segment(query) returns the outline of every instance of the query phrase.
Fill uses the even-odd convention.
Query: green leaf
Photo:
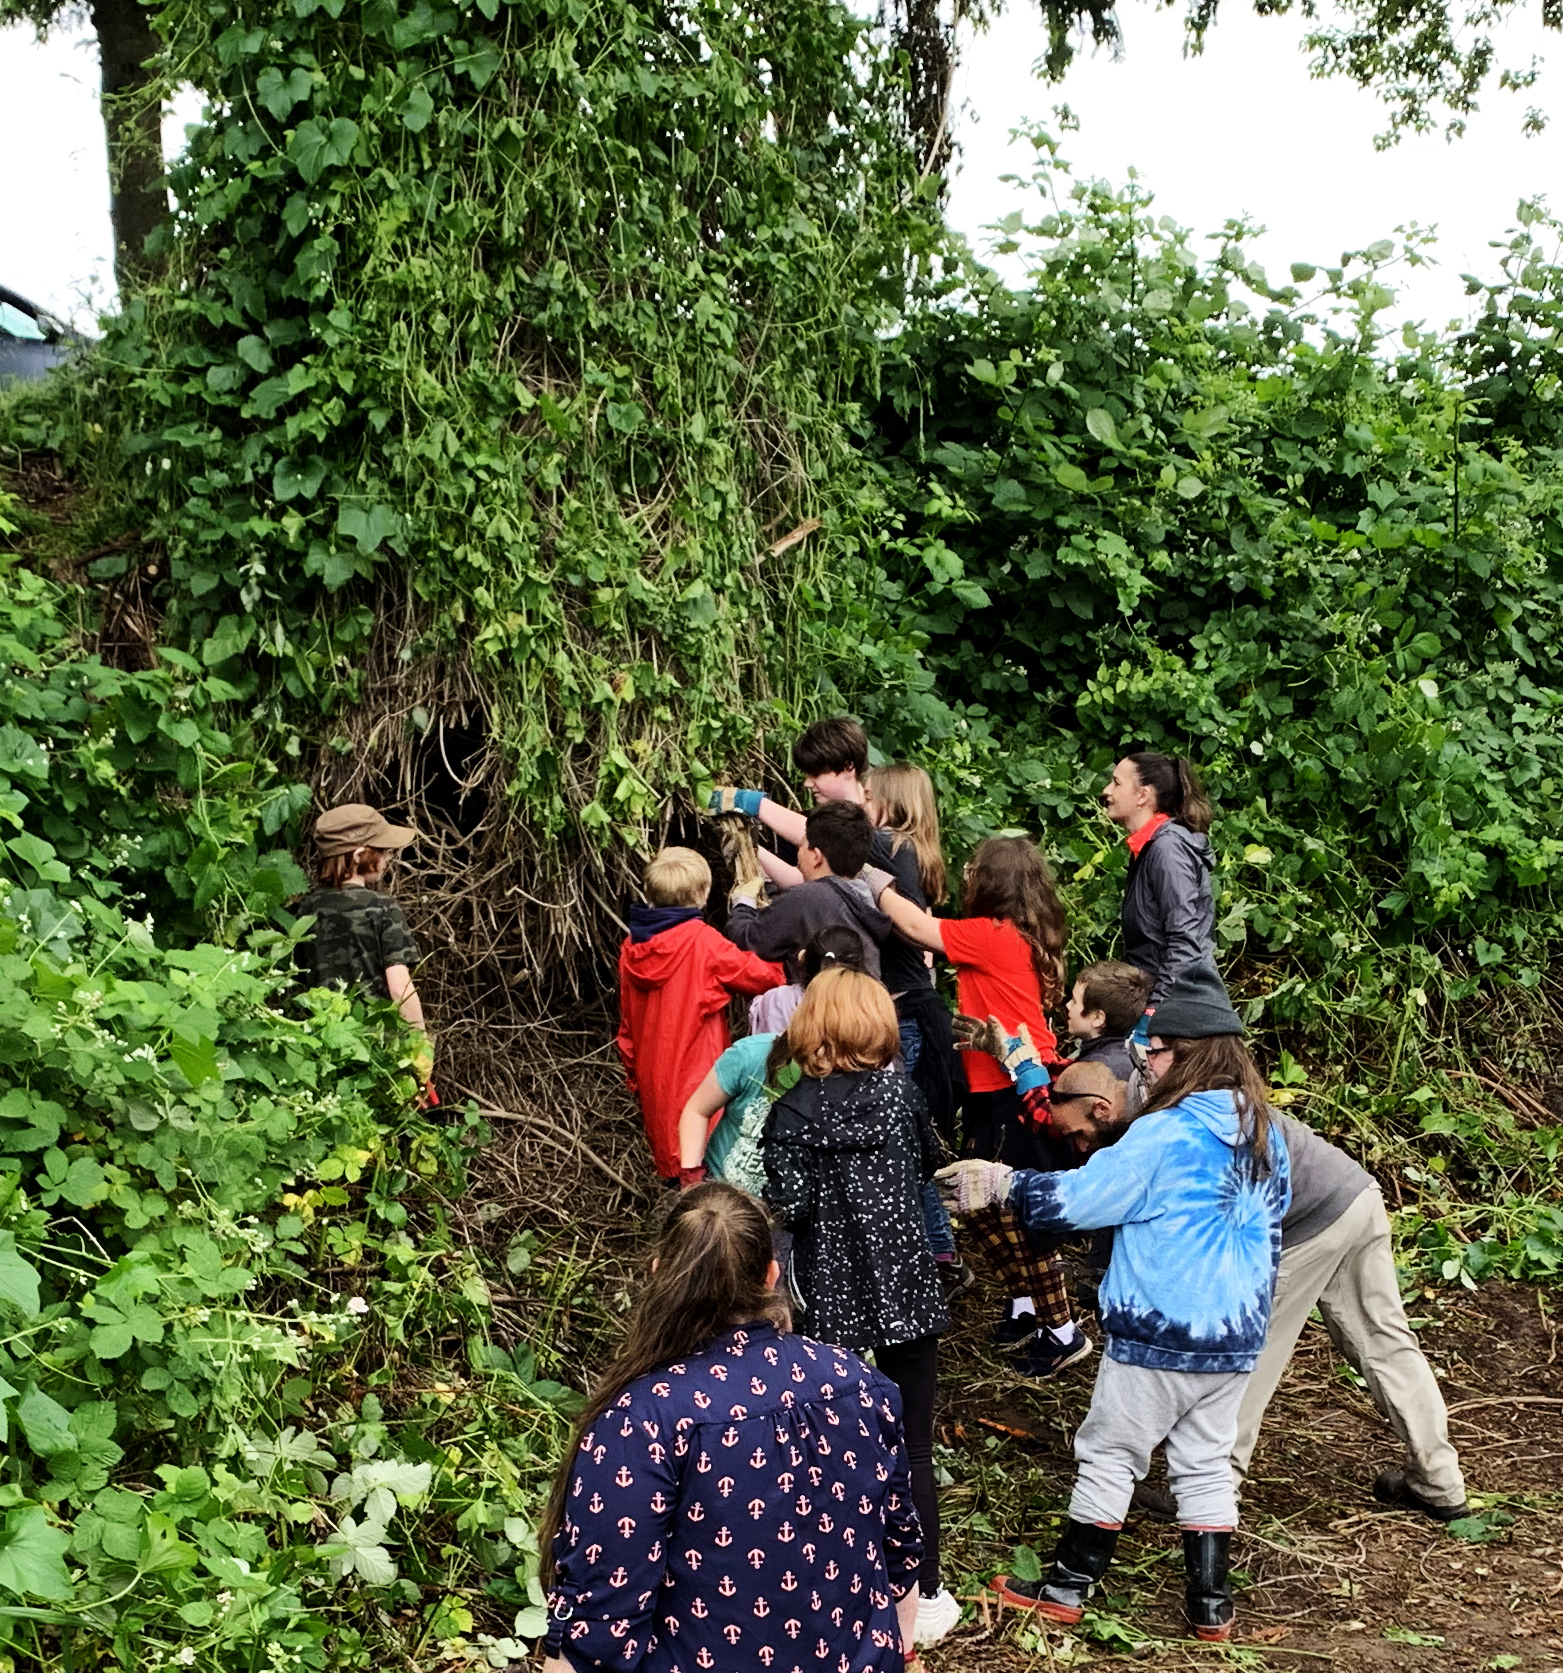
[[[1176,484],[1176,490],[1180,497],[1190,501],[1206,491],[1206,484],[1198,477],[1190,474],[1180,477]]]
[[[1115,449],[1120,448],[1120,444],[1113,418],[1105,408],[1098,407],[1088,410],[1085,421],[1087,429],[1094,438],[1104,445]]]
[[[1290,267],[1291,278],[1298,283],[1305,283],[1312,280],[1316,275],[1318,270],[1315,265],[1304,262],[1293,262]]]
[[[328,473],[328,464],[316,454],[301,462],[286,458],[277,465],[273,478],[273,490],[277,499],[284,502],[295,498],[312,499],[317,495]]]
[[[327,167],[344,165],[349,159],[359,134],[358,124],[347,118],[337,117],[327,126],[319,119],[311,118],[294,130],[287,149],[305,183],[314,185]]]
[[[1442,651],[1442,644],[1438,637],[1430,632],[1424,631],[1416,634],[1407,645],[1408,650],[1424,660],[1430,660],[1439,656]]]
[[[203,1038],[193,1043],[187,1040],[175,1037],[170,1039],[168,1053],[192,1088],[197,1088],[207,1081],[217,1079],[220,1075],[216,1043],[213,1039]]]
[[[1457,1519],[1447,1524],[1446,1530],[1449,1535],[1466,1543],[1483,1544],[1507,1539],[1514,1519],[1511,1513],[1496,1509],[1492,1509],[1470,1516]]]
[[[368,1518],[360,1524],[351,1516],[344,1516],[332,1540],[325,1545],[316,1548],[318,1554],[329,1561],[333,1574],[340,1578],[355,1574],[367,1584],[374,1586],[390,1585],[396,1578],[396,1567],[383,1543],[385,1532],[384,1525]]]
[[[240,338],[236,346],[235,351],[240,359],[253,370],[264,376],[272,370],[273,358],[269,348],[261,337],[251,334]]]
[[[295,68],[285,78],[276,67],[267,67],[256,79],[256,93],[271,115],[279,121],[285,119],[296,105],[310,95],[313,83],[310,73],[302,68]]]
[[[338,532],[357,543],[359,551],[366,555],[375,552],[383,542],[398,534],[402,523],[395,511],[381,503],[365,507],[355,503],[344,503],[339,510],[337,526]]]
[[[13,1594],[63,1600],[72,1597],[73,1583],[62,1559],[70,1545],[70,1535],[50,1524],[42,1506],[26,1505],[9,1511],[0,1537],[0,1588]]]
[[[622,433],[630,433],[638,429],[644,421],[645,414],[641,406],[632,402],[621,403],[609,402],[606,405],[606,414],[610,427]]]
[[[1041,1579],[1043,1570],[1038,1553],[1028,1545],[1020,1545],[1012,1549],[1011,1570],[1015,1578],[1026,1583],[1033,1583]]]
[[[1055,477],[1063,486],[1076,493],[1087,493],[1090,489],[1090,481],[1085,472],[1076,465],[1066,463],[1056,466]]]
[[[17,1421],[28,1443],[34,1451],[45,1457],[75,1450],[77,1439],[70,1426],[70,1413],[62,1406],[31,1383],[23,1394],[16,1410]]]
[[[401,121],[412,132],[421,132],[428,124],[434,114],[434,101],[422,85],[414,85],[400,109]]]
[[[28,831],[6,840],[5,846],[32,869],[43,881],[68,882],[71,876],[69,869],[55,858],[56,850],[53,845]]]
[[[16,1251],[14,1234],[4,1230],[0,1235],[0,1300],[20,1311],[28,1318],[36,1317],[40,1309],[39,1275],[36,1269]]]

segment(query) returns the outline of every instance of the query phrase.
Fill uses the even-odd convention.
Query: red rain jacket
[[[725,1012],[733,994],[756,995],[786,982],[782,967],[739,949],[701,919],[690,919],[638,943],[626,939],[619,960],[621,1019],[617,1042],[631,1090],[637,1094],[657,1173],[667,1180],[679,1175],[679,1120],[684,1104],[731,1042]]]

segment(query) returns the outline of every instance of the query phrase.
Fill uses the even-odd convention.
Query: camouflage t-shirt
[[[299,945],[299,962],[308,986],[358,987],[380,998],[389,998],[384,971],[393,965],[415,966],[420,955],[399,903],[366,887],[317,889],[300,902],[299,916],[314,914],[316,921],[309,937]]]

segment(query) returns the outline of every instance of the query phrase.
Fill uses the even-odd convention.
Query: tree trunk
[[[100,49],[102,72],[101,108],[106,131],[116,278],[123,299],[145,279],[153,266],[145,251],[146,236],[168,216],[167,192],[161,183],[165,166],[161,149],[161,103],[146,96],[153,77],[143,66],[160,50],[146,11],[136,0],[92,0],[91,13]]]

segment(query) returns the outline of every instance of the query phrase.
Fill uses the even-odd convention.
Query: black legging
[[[940,1587],[940,1536],[938,1498],[933,1463],[934,1410],[937,1382],[937,1335],[926,1335],[908,1342],[874,1349],[876,1365],[901,1391],[912,1496],[922,1526],[924,1550],[919,1577],[922,1594],[932,1596]]]

